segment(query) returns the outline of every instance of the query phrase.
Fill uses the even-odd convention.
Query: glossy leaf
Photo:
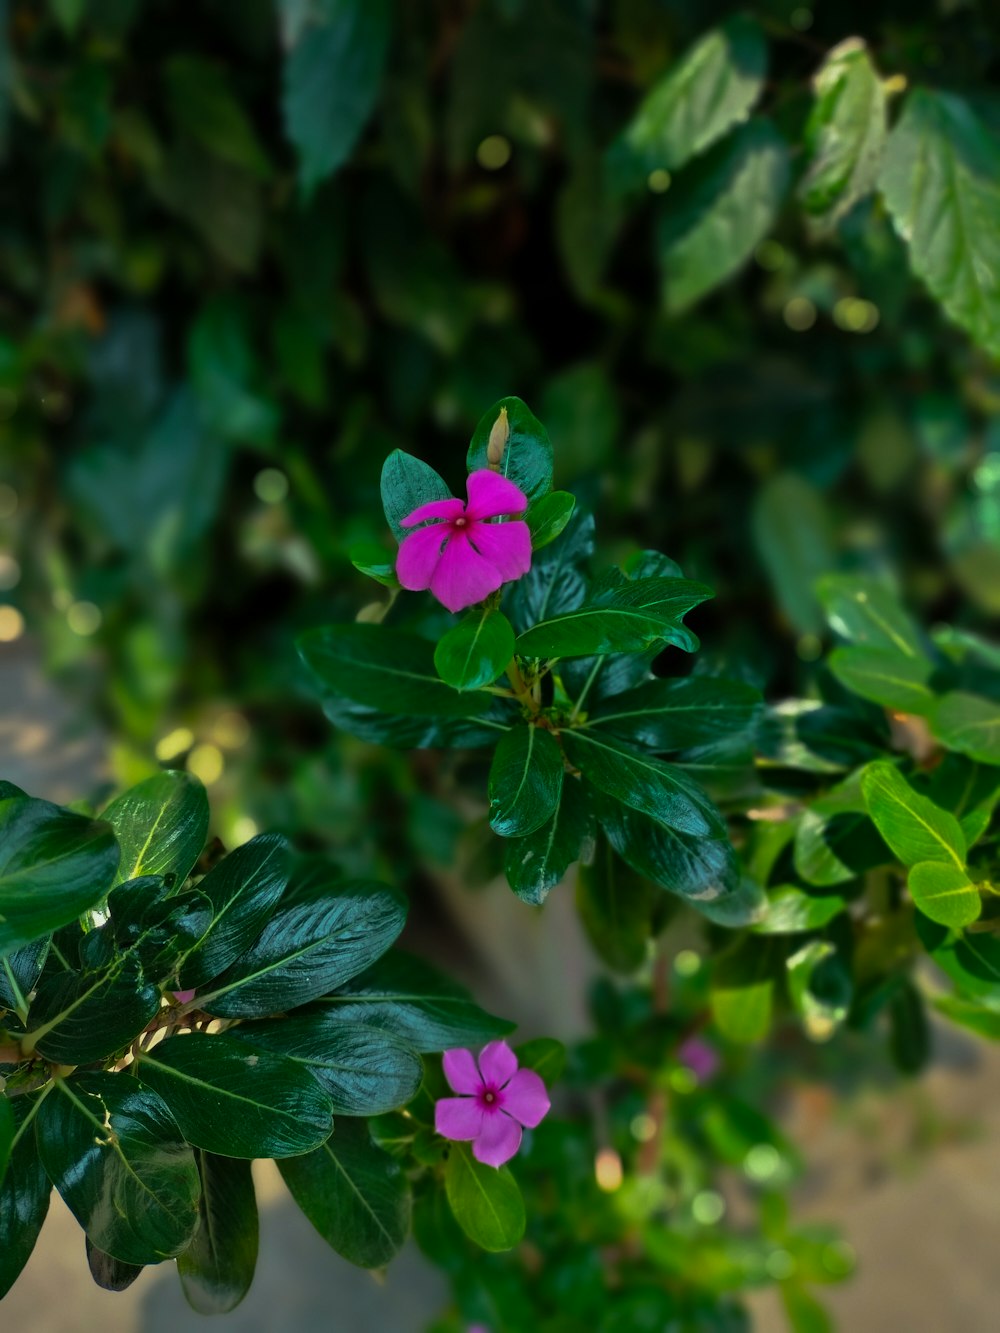
[[[741,127],[692,164],[672,186],[658,224],[657,245],[663,281],[663,302],[668,314],[680,314],[735,273],[749,260],[758,244],[768,234],[776,219],[789,183],[789,154],[786,142],[770,122],[759,118]]]
[[[924,657],[919,629],[895,595],[881,581],[858,574],[845,575],[827,575],[818,582],[817,593],[830,628],[846,643],[916,659]]]
[[[654,932],[652,924],[658,890],[614,854],[606,838],[600,838],[592,864],[580,866],[577,878],[577,909],[591,944],[599,956],[614,970],[625,973],[634,972],[646,961],[650,939]]]
[[[845,900],[837,895],[812,895],[794,886],[782,886],[768,893],[766,912],[752,927],[757,934],[789,935],[821,929],[843,911],[846,905]]]
[[[0,1006],[23,1011],[27,1010],[27,997],[34,987],[45,963],[50,945],[50,939],[46,937],[35,941],[5,956],[0,958]]]
[[[6,1098],[0,1098],[0,1183],[2,1183],[6,1171],[14,1141],[17,1126],[11,1102]]]
[[[105,1290],[116,1292],[127,1290],[138,1278],[144,1270],[144,1265],[133,1264],[117,1259],[96,1247],[89,1237],[85,1237],[86,1255],[89,1269],[96,1285]]]
[[[70,922],[100,901],[110,888],[118,864],[119,852],[113,833],[105,822],[91,820],[38,799],[12,797],[0,802],[0,956],[6,955]]]
[[[758,691],[742,682],[708,677],[685,677],[671,680],[654,680],[617,696],[599,701],[590,716],[591,725],[660,751],[678,750],[732,737],[751,728],[760,710],[761,699]]]
[[[1000,703],[984,697],[959,691],[943,694],[930,711],[930,723],[936,737],[946,746],[984,764],[1000,765]]]
[[[178,989],[194,989],[213,979],[238,958],[257,938],[281,897],[289,878],[289,851],[287,841],[278,834],[261,834],[225,856],[198,884],[198,891],[211,905],[211,914],[204,922],[199,936],[187,952],[179,970]]]
[[[454,1143],[450,1146],[445,1175],[445,1185],[448,1202],[455,1219],[466,1235],[485,1251],[498,1252],[512,1249],[523,1237],[526,1223],[524,1202],[516,1181],[506,1166],[497,1169],[477,1162],[466,1143]]]
[[[531,833],[547,822],[558,807],[563,783],[564,767],[563,755],[552,733],[542,727],[528,724],[514,727],[502,737],[496,749],[489,775],[490,825],[502,837],[521,837]]]
[[[502,675],[514,652],[514,633],[507,618],[494,608],[473,609],[461,622],[442,637],[434,651],[434,664],[441,679],[457,690],[472,690],[491,684]]]
[[[190,1243],[198,1223],[199,1180],[194,1158],[162,1098],[135,1078],[103,1073],[81,1073],[59,1083],[41,1105],[37,1118],[38,1150],[48,1175],[96,1248],[125,1263],[143,1265],[176,1256]]]
[[[146,1026],[160,1008],[160,989],[146,981],[138,958],[130,953],[115,958],[107,970],[95,973],[62,972],[42,980],[28,1013],[28,1047],[56,1064],[83,1065],[102,1059],[126,1047]]]
[[[544,902],[549,892],[562,881],[571,865],[578,860],[589,861],[593,851],[594,817],[581,782],[565,774],[557,808],[548,821],[527,836],[510,839],[506,844],[504,870],[513,891],[524,901],[534,905]]]
[[[282,1054],[306,1066],[329,1096],[335,1115],[362,1116],[379,1114],[397,1109],[413,1098],[423,1077],[423,1064],[414,1050],[390,1030],[357,1022],[345,1022],[335,1007],[327,1007],[320,1011],[245,1025],[232,1034],[254,1046]]]
[[[809,884],[818,887],[828,887],[854,880],[865,871],[890,860],[892,855],[876,829],[872,828],[861,786],[862,771],[847,778],[811,804],[802,814],[795,829],[794,863],[797,874]]]
[[[52,1096],[50,1091],[33,1097],[24,1096],[5,1104],[13,1111],[17,1126],[15,1133],[20,1135],[10,1152],[6,1173],[0,1175],[0,1299],[6,1296],[31,1256],[48,1211],[51,1189],[51,1184],[37,1152],[33,1121],[41,1096]]]
[[[907,883],[912,898],[916,906],[933,921],[954,928],[960,928],[970,924],[980,916],[982,903],[978,889],[961,866],[935,861],[926,861],[912,865],[909,871]]]
[[[365,1122],[343,1117],[338,1119],[335,1132],[322,1146],[307,1155],[288,1158],[279,1164],[282,1175],[297,1205],[328,1244],[350,1262],[365,1268],[378,1268],[388,1263],[404,1244],[410,1225],[410,1191],[408,1181],[397,1161],[372,1142]]]
[[[102,817],[112,826],[121,848],[121,858],[115,883],[119,884],[146,875],[172,875],[176,886],[183,884],[204,847],[209,815],[206,790],[195,777],[185,772],[166,770],[138,784],[118,797],[103,811]]]
[[[506,411],[508,434],[505,447],[497,470],[516,484],[530,501],[536,501],[550,490],[552,481],[553,450],[546,430],[519,397],[507,397],[499,400],[483,414],[474,431],[467,455],[467,465],[470,472],[489,466],[487,453],[491,432],[502,411]]]
[[[255,1272],[258,1250],[258,1215],[250,1162],[214,1155],[199,1149],[194,1153],[201,1181],[198,1229],[190,1245],[177,1259],[177,1270],[187,1302],[200,1314],[224,1314],[235,1308],[247,1294]]]
[[[446,483],[433,468],[422,460],[397,448],[386,458],[381,475],[381,497],[386,520],[397,540],[401,542],[409,531],[401,526],[402,521],[418,508],[431,501],[451,498],[451,493]]]
[[[359,881],[331,886],[324,880],[297,894],[295,901],[274,912],[257,941],[197,999],[207,1012],[224,1017],[258,1018],[294,1008],[331,991],[371,965],[394,941],[405,923],[406,907],[400,896],[384,886]]]
[[[299,652],[321,687],[362,705],[393,714],[445,717],[473,717],[489,708],[490,696],[478,693],[461,693],[442,681],[434,665],[434,645],[424,639],[376,624],[347,624],[309,630],[297,640]]]
[[[419,1052],[431,1052],[462,1046],[477,1046],[510,1032],[515,1024],[488,1014],[476,1005],[465,989],[421,959],[394,949],[364,972],[318,1002],[336,1015],[339,1022],[361,1023],[388,1029]]]
[[[332,1117],[331,1102],[310,1073],[295,1061],[265,1050],[249,1049],[246,1043],[228,1035],[196,1033],[172,1037],[141,1056],[139,1070],[143,1083],[158,1092],[174,1116],[188,1142],[211,1153],[234,1158],[283,1157],[312,1150],[329,1134]]]
[[[520,656],[538,658],[557,657],[581,657],[614,653],[641,652],[656,645],[673,644],[689,652],[698,646],[697,638],[681,623],[683,615],[714,595],[706,586],[680,579],[654,577],[623,582],[605,590],[577,609],[542,620],[518,638],[516,646]]]
[[[920,715],[927,713],[933,704],[934,696],[928,684],[933,668],[925,658],[868,647],[839,647],[830,654],[828,665],[835,678],[849,690],[863,698],[891,709]]]
[[[595,524],[592,514],[578,509],[559,538],[538,554],[533,552],[531,569],[513,585],[508,596],[507,612],[516,630],[523,632],[548,617],[579,608],[587,597],[586,569],[594,547]]]
[[[850,37],[829,51],[814,79],[815,102],[805,129],[805,149],[810,163],[797,191],[806,211],[832,224],[875,188],[887,139],[887,100],[884,87],[863,40]]]
[[[966,100],[956,95],[915,88],[907,97],[902,117],[890,136],[880,183],[897,232],[908,245],[911,266],[951,318],[994,356],[1000,355],[1000,239],[994,222],[1000,207],[1000,145]]]
[[[351,546],[348,553],[351,563],[357,570],[386,587],[397,589],[400,585],[395,572],[395,556],[377,542],[361,542]]]
[[[525,516],[530,531],[532,552],[537,552],[555,540],[564,530],[572,518],[576,505],[576,497],[570,493],[563,491],[555,491],[541,496],[530,507]]]
[[[912,866],[924,861],[944,862],[960,869],[964,868],[967,849],[964,835],[955,817],[915,791],[890,761],[880,761],[867,767],[861,778],[861,787],[870,816],[887,844],[905,865]]]

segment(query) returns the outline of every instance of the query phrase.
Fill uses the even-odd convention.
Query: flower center
[[[453,526],[456,528],[464,528],[468,526],[469,521],[467,517],[463,516],[458,516],[453,522]]]
[[[491,1091],[485,1091],[483,1099],[488,1106],[494,1103],[496,1099],[495,1093]]]

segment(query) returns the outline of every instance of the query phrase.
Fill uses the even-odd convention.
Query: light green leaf
[[[947,313],[993,356],[1000,356],[1000,231],[995,223],[1000,210],[1000,143],[962,97],[918,88],[909,93],[901,119],[890,136],[880,183],[896,229],[908,246],[911,265]]]
[[[461,622],[442,637],[434,651],[434,663],[441,680],[458,690],[472,690],[494,683],[512,659],[514,652],[514,632],[505,616],[495,609],[485,608],[471,611]]]
[[[772,964],[774,944],[750,937],[719,958],[713,972],[710,998],[713,1021],[723,1036],[738,1044],[755,1044],[761,1042],[770,1032],[775,982]]]
[[[830,226],[875,188],[887,139],[887,101],[884,87],[863,40],[851,37],[829,51],[813,82],[816,99],[805,129],[805,149],[810,164],[798,189],[805,211],[821,218]]]
[[[922,656],[916,657],[869,647],[852,646],[835,648],[828,658],[829,668],[838,681],[849,690],[863,698],[890,709],[919,715],[926,714],[933,705],[934,695],[928,683],[933,672],[932,664]]]
[[[851,976],[833,943],[823,940],[813,940],[804,945],[786,960],[789,995],[796,1010],[803,1018],[807,1035],[816,1040],[826,1040],[846,1018],[850,1008],[852,992]]]
[[[112,826],[121,848],[121,857],[115,884],[146,875],[172,875],[178,888],[190,873],[204,846],[209,816],[207,796],[204,787],[193,775],[179,771],[165,770],[131,788],[111,802],[102,813],[102,818]]]
[[[665,195],[659,222],[657,244],[663,281],[664,307],[671,314],[681,313],[738,271],[747,261],[774,224],[786,192],[789,173],[788,148],[783,138],[768,120],[754,120],[743,126],[690,166]]]
[[[490,825],[501,837],[522,837],[538,829],[551,818],[559,803],[565,769],[562,752],[552,733],[543,727],[527,724],[514,727],[502,737],[495,752],[489,776]]]
[[[511,1250],[524,1236],[526,1217],[523,1198],[516,1182],[506,1166],[497,1169],[478,1162],[465,1143],[454,1143],[450,1146],[445,1175],[446,1193],[453,1215],[465,1234],[483,1249],[492,1252]]]
[[[913,866],[922,861],[933,861],[964,869],[967,847],[961,828],[954,816],[914,790],[890,761],[878,761],[868,766],[861,776],[861,788],[869,814],[886,843],[905,865]]]
[[[812,895],[793,885],[786,885],[768,891],[766,913],[751,926],[756,934],[790,935],[821,929],[844,910],[847,902],[838,895]]]
[[[1000,765],[1000,703],[984,697],[959,691],[944,694],[930,710],[929,718],[933,734],[947,747],[985,764]]]
[[[908,888],[915,904],[932,921],[954,928],[961,928],[976,920],[981,913],[982,903],[978,889],[961,867],[936,861],[915,863],[910,869],[908,877]]]

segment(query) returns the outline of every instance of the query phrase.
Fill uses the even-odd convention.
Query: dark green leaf
[[[386,520],[397,540],[401,542],[409,532],[401,526],[402,521],[418,508],[431,501],[452,498],[450,490],[444,481],[429,464],[397,448],[386,458],[381,475],[381,497]]]
[[[525,516],[530,530],[532,551],[537,552],[557,538],[565,529],[573,515],[576,505],[576,499],[571,493],[563,491],[554,491],[542,496],[531,505]]]
[[[905,865],[913,866],[922,861],[937,861],[964,869],[967,849],[963,833],[956,818],[913,789],[890,761],[879,761],[865,768],[861,780],[861,787],[869,814],[887,844]]]
[[[496,749],[489,775],[490,825],[502,837],[520,837],[535,831],[548,821],[558,807],[563,783],[564,765],[562,753],[552,733],[539,726],[528,724],[514,727],[502,737]]]
[[[416,714],[392,714],[330,694],[322,696],[323,712],[334,726],[367,742],[402,749],[425,748],[474,748],[495,743],[499,735],[508,729],[515,715],[504,701],[495,699],[484,714],[461,717],[427,717]],[[491,696],[464,695],[469,702],[469,713],[473,712],[481,699]]]
[[[195,988],[213,979],[238,958],[257,938],[281,897],[289,878],[288,844],[281,835],[263,834],[252,839],[226,856],[199,882],[198,890],[211,904],[211,915],[180,967],[178,990]]]
[[[523,1237],[526,1223],[524,1202],[517,1184],[507,1167],[494,1168],[476,1161],[466,1143],[453,1143],[450,1148],[445,1177],[447,1198],[455,1219],[466,1235],[484,1250],[498,1252],[512,1249]]]
[[[665,309],[672,314],[681,313],[741,268],[773,226],[787,190],[790,158],[785,140],[768,120],[758,119],[741,127],[695,162],[672,185],[661,212],[658,233],[658,249],[662,275]]]
[[[143,1272],[144,1265],[128,1263],[115,1258],[96,1247],[89,1237],[85,1237],[86,1253],[89,1268],[96,1285],[105,1290],[116,1292],[127,1290]]]
[[[830,50],[814,79],[816,99],[805,129],[805,148],[810,164],[798,190],[805,210],[832,225],[875,188],[887,139],[887,101],[884,85],[861,38],[849,38]]]
[[[27,1010],[27,997],[34,987],[44,965],[50,946],[50,939],[46,936],[0,959],[0,1008],[6,1007],[23,1012]]]
[[[381,1268],[401,1249],[410,1226],[410,1190],[405,1174],[390,1155],[374,1145],[364,1122],[339,1117],[335,1133],[315,1152],[280,1162],[280,1171],[297,1204],[325,1241],[348,1261],[365,1268]]]
[[[157,987],[145,981],[139,959],[131,954],[118,956],[106,971],[95,973],[62,972],[42,980],[28,1013],[26,1049],[35,1050],[55,1064],[82,1065],[102,1059],[126,1047],[146,1026],[160,1008],[160,993]]]
[[[803,1019],[807,1035],[814,1040],[826,1040],[846,1018],[850,1009],[852,994],[852,982],[849,970],[831,942],[824,940],[814,940],[805,944],[786,960],[788,989],[794,1007]]]
[[[880,185],[897,231],[909,247],[911,266],[950,316],[993,356],[1000,356],[1000,237],[995,222],[1000,206],[1000,150],[995,137],[962,97],[916,88],[908,95],[902,116],[889,139]]]
[[[330,1131],[332,1112],[330,1101],[309,1072],[295,1061],[263,1050],[250,1049],[246,1043],[227,1035],[192,1033],[171,1038],[141,1056],[139,1069],[141,1080],[163,1097],[189,1143],[221,1156],[243,1158],[292,1156],[315,1148]]]
[[[414,1050],[392,1031],[358,1022],[344,1022],[337,1008],[329,1007],[321,1011],[241,1026],[233,1035],[253,1045],[285,1055],[307,1067],[331,1099],[334,1115],[360,1116],[375,1115],[397,1109],[413,1098],[423,1077],[423,1064]]]
[[[547,431],[519,397],[508,397],[499,400],[482,416],[473,434],[467,457],[467,465],[470,472],[488,467],[487,451],[491,433],[502,412],[506,412],[507,439],[497,471],[517,485],[530,501],[536,501],[551,489],[553,453]]]
[[[110,887],[119,859],[119,850],[109,825],[66,811],[45,801],[15,797],[0,801],[0,956],[7,955],[73,920],[102,899]]]
[[[555,1039],[543,1037],[533,1039],[516,1047],[515,1051],[520,1067],[531,1069],[540,1075],[545,1083],[550,1087],[562,1077],[567,1063],[567,1052],[564,1044]]]
[[[399,895],[381,885],[358,881],[332,887],[323,880],[298,894],[295,901],[273,913],[258,941],[227,970],[212,982],[210,990],[198,998],[199,1006],[218,1016],[251,1018],[264,1017],[305,1004],[338,987],[369,966],[386,951],[402,929],[406,915],[406,905]]]
[[[891,709],[920,715],[928,712],[933,705],[934,695],[928,684],[933,668],[927,659],[873,648],[852,646],[836,648],[829,656],[828,665],[835,678],[849,690],[863,698]]]
[[[201,1183],[198,1229],[189,1247],[178,1257],[177,1267],[183,1291],[190,1305],[200,1314],[224,1314],[235,1308],[247,1294],[254,1275],[258,1251],[258,1215],[250,1162],[213,1155],[200,1149],[195,1152]]]
[[[627,581],[605,590],[577,609],[542,620],[519,637],[516,645],[518,653],[525,657],[574,657],[643,651],[656,645],[673,644],[689,652],[698,647],[694,634],[681,623],[684,614],[714,595],[709,587],[680,579],[654,577]]]
[[[919,992],[908,978],[903,978],[889,1003],[890,1031],[890,1049],[894,1062],[901,1071],[908,1074],[918,1074],[926,1065],[931,1055],[931,1035],[924,1002]]]
[[[957,691],[948,693],[939,698],[930,711],[929,719],[935,736],[947,747],[985,764],[1000,765],[1000,703],[977,695]]]
[[[797,874],[810,885],[828,887],[850,881],[865,871],[890,860],[891,854],[882,839],[872,827],[861,788],[862,769],[813,802],[801,815],[795,830],[794,864]]]
[[[12,1149],[17,1126],[11,1102],[6,1098],[0,1098],[0,1185],[4,1178]]]
[[[577,908],[591,944],[601,958],[614,970],[625,973],[635,972],[646,960],[653,929],[653,918],[659,891],[615,854],[606,838],[600,837],[592,864],[580,866],[577,877]]]
[[[586,599],[587,583],[585,571],[593,551],[595,527],[593,516],[578,508],[560,538],[539,554],[533,554],[532,565],[527,574],[514,584],[509,595],[509,615],[517,631],[525,631],[547,617],[578,608]]]
[[[817,593],[831,629],[847,643],[913,658],[923,658],[920,631],[893,592],[878,580],[857,574],[847,575],[827,575],[817,584]]]
[[[177,886],[181,885],[190,873],[204,846],[209,816],[207,796],[201,783],[189,773],[166,770],[138,784],[114,800],[103,812],[102,817],[112,826],[121,849],[121,858],[115,883],[119,884],[144,875],[172,875]]]
[[[434,645],[424,639],[376,624],[347,624],[309,630],[299,638],[297,645],[301,656],[322,687],[362,705],[393,714],[458,718],[472,717],[485,711],[492,702],[487,694],[472,692],[461,693],[442,681],[434,665]]]
[[[294,24],[295,42],[285,59],[283,102],[286,133],[298,152],[300,181],[307,192],[340,167],[350,155],[375,106],[385,65],[391,28],[390,0],[326,0],[308,8],[306,21]]]
[[[319,1003],[330,1008],[340,1022],[358,1022],[388,1029],[420,1052],[438,1051],[454,1047],[479,1045],[512,1031],[513,1024],[488,1014],[476,1005],[466,990],[422,960],[394,950],[333,994],[325,996]]]
[[[979,891],[960,866],[933,861],[918,862],[910,868],[907,884],[912,898],[916,906],[933,921],[949,927],[958,928],[968,925],[979,917],[982,907]]]
[[[761,708],[760,692],[742,682],[708,677],[686,677],[672,680],[655,680],[597,704],[589,718],[592,724],[660,751],[678,750],[732,737],[749,730]]]
[[[37,1152],[32,1120],[37,1113],[41,1098],[51,1096],[52,1088],[34,1097],[23,1096],[8,1104],[14,1112],[19,1137],[12,1147],[6,1173],[0,1177],[0,1299],[7,1295],[33,1252],[39,1233],[48,1211],[51,1185]]]
[[[483,608],[470,612],[461,622],[442,637],[434,651],[434,664],[441,679],[459,691],[476,689],[494,683],[514,656],[514,633],[507,618],[495,609]]]
[[[594,820],[582,783],[565,774],[557,809],[547,822],[527,836],[510,839],[506,846],[504,868],[511,888],[523,901],[536,905],[543,903],[551,889],[561,882],[570,866],[579,859],[588,860],[592,851]]]
[[[395,557],[377,542],[361,542],[351,546],[348,553],[352,565],[360,572],[389,588],[396,588],[400,586],[395,571]]]
[[[159,983],[174,975],[182,956],[202,938],[213,916],[213,905],[199,889],[171,892],[159,876],[146,876],[120,885],[108,897],[110,925],[88,936],[85,945],[98,936],[111,936],[118,948],[131,951],[141,963],[147,980]]]
[[[815,591],[816,580],[828,571],[835,561],[833,527],[823,496],[807,479],[796,473],[782,472],[769,478],[758,491],[753,508],[753,533],[755,543],[784,613],[799,633],[819,634],[822,627]]]
[[[194,55],[179,55],[170,57],[164,68],[170,113],[178,126],[198,140],[215,155],[264,178],[270,174],[270,165],[250,122],[231,88],[224,68],[203,57]]]
[[[192,1240],[198,1221],[199,1178],[193,1156],[162,1098],[135,1078],[103,1073],[86,1073],[59,1082],[40,1108],[37,1119],[38,1149],[48,1175],[94,1245],[117,1260],[136,1265],[155,1263],[180,1254]]]

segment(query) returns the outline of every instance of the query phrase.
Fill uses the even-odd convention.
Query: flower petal
[[[467,482],[468,504],[465,511],[469,518],[483,519],[522,513],[529,507],[527,497],[512,481],[488,469],[480,469],[470,474]]]
[[[479,1056],[479,1066],[483,1083],[501,1088],[512,1078],[518,1067],[517,1057],[505,1041],[496,1040],[484,1046]]]
[[[443,1071],[450,1086],[458,1094],[475,1095],[482,1088],[482,1079],[471,1051],[461,1048],[444,1051],[442,1059]]]
[[[417,530],[406,537],[401,544],[397,555],[396,572],[402,586],[407,589],[417,591],[429,588],[440,561],[442,545],[450,535],[451,529],[440,525],[432,525]]]
[[[447,543],[431,579],[430,586],[432,593],[450,611],[457,612],[482,600],[502,585],[503,579],[499,571],[473,548],[464,532],[459,532]],[[413,541],[412,535],[406,541]],[[418,532],[434,530],[422,529]]]
[[[500,573],[505,582],[515,581],[530,570],[532,553],[530,531],[527,523],[520,521],[510,521],[499,524],[479,522],[472,527],[470,538],[474,546]]]
[[[484,1111],[474,1097],[440,1098],[435,1105],[435,1128],[437,1133],[451,1140],[466,1141],[477,1138],[483,1127]]]
[[[492,1114],[484,1114],[481,1131],[473,1143],[473,1155],[479,1161],[494,1167],[500,1167],[517,1153],[522,1137],[522,1129],[520,1125],[501,1110]]]
[[[518,1069],[502,1091],[503,1107],[505,1112],[526,1127],[533,1128],[539,1124],[550,1108],[550,1101],[543,1080],[535,1071],[528,1069]]]
[[[400,526],[407,528],[431,519],[453,519],[461,516],[465,510],[465,503],[456,497],[426,502],[400,521]]]

